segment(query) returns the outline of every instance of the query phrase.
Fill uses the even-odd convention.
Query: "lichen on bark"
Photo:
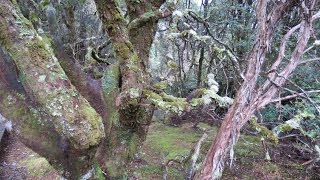
[[[21,13],[15,1],[14,2],[1,0],[0,10],[11,9],[6,13],[0,12],[0,21],[1,27],[7,26],[1,34],[1,44],[0,63],[4,65],[0,74],[0,87],[1,114],[11,119],[14,123],[16,133],[24,143],[43,156],[50,160],[56,169],[61,170],[66,178],[76,179],[86,173],[92,168],[92,160],[96,147],[104,136],[104,129],[101,116],[93,109],[86,99],[81,96],[72,84],[58,62],[48,41],[37,34],[32,25]],[[9,67],[8,61],[12,62]]]

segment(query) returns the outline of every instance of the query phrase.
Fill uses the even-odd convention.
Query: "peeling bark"
[[[232,162],[233,154],[233,148],[239,137],[241,127],[250,119],[254,112],[268,104],[291,73],[297,66],[309,39],[312,28],[311,13],[312,5],[314,5],[314,0],[309,3],[301,2],[305,16],[302,16],[302,20],[299,34],[297,44],[292,54],[289,62],[286,66],[280,73],[271,75],[272,77],[267,80],[263,86],[257,88],[257,79],[261,70],[261,67],[265,60],[267,50],[270,45],[272,35],[274,32],[275,27],[285,11],[288,11],[290,7],[294,5],[294,2],[289,1],[277,3],[272,9],[268,15],[267,10],[267,1],[260,0],[257,5],[257,16],[259,24],[259,33],[257,37],[257,41],[250,53],[248,57],[248,67],[245,75],[245,79],[238,92],[234,102],[224,119],[214,142],[208,152],[204,162],[202,170],[199,176],[200,179],[219,179],[222,175],[224,167],[224,162],[228,152],[230,149],[230,157]],[[282,61],[283,59],[280,54],[280,59],[275,62]],[[269,88],[263,88],[267,86]]]

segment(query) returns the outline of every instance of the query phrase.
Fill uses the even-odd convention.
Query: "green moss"
[[[257,123],[257,122],[256,118],[252,118],[250,122],[251,127],[257,130],[261,135],[266,137],[267,139],[276,144],[280,143],[278,138],[272,131],[265,127]]]
[[[9,43],[10,41],[8,39],[9,36],[7,28],[8,26],[6,21],[0,21],[0,43],[1,45],[5,45]]]
[[[34,23],[34,25],[39,23],[39,18],[36,12],[31,12],[29,15],[29,20],[30,20],[33,25]]]
[[[124,61],[129,59],[130,57],[131,50],[128,46],[127,43],[123,42],[118,42],[113,44],[113,49],[116,54],[116,56],[117,56],[120,63],[124,63]]]
[[[170,61],[167,62],[167,66],[170,68],[174,70],[178,69],[178,65],[174,62],[170,60]]]
[[[40,6],[43,11],[45,11],[45,10],[50,3],[50,0],[43,0],[40,2]]]
[[[119,83],[120,73],[119,66],[118,64],[114,64],[109,66],[108,66],[102,79],[102,86],[103,94],[105,101],[107,105],[108,111],[109,114],[108,119],[106,119],[104,123],[108,129],[105,129],[108,135],[111,131],[111,127],[114,126],[119,126],[119,115],[118,111],[116,107],[116,98],[119,92]]]
[[[112,111],[110,115],[110,123],[117,126],[119,125],[119,115],[118,111]]]
[[[35,34],[34,30],[33,25],[29,20],[24,17],[20,11],[20,9],[15,9],[17,13],[14,14],[16,22],[15,23],[18,28],[20,37],[31,36],[29,37],[34,37],[35,35]],[[15,7],[18,7],[18,4],[15,4]]]
[[[139,179],[162,179],[164,171],[163,164],[169,160],[174,159],[181,162],[185,169],[185,171],[188,167],[185,162],[187,161],[191,151],[194,146],[199,140],[203,134],[203,131],[192,128],[191,127],[192,124],[185,124],[181,127],[177,127],[167,126],[162,123],[155,122],[149,127],[149,131],[146,140],[141,148],[139,155],[146,163],[141,164],[143,165],[131,167],[131,172]],[[200,126],[203,127],[208,128],[209,136],[203,144],[201,148],[201,152],[198,163],[199,161],[200,163],[203,159],[212,142],[212,138],[217,131],[217,128],[208,126],[201,123]],[[180,165],[174,163],[168,166],[168,179],[184,179],[186,173],[180,169]]]
[[[284,124],[280,126],[281,132],[289,132],[294,129],[293,128],[293,127],[288,124]]]
[[[161,90],[165,90],[168,86],[168,82],[166,81],[162,81],[157,83],[156,83],[153,85],[156,89]]]
[[[128,179],[126,178],[127,174],[126,176],[127,170],[126,172],[126,167],[125,165],[119,166],[118,162],[112,161],[108,162],[107,163],[107,173],[109,177],[112,177],[112,179],[120,180],[124,179]]]
[[[247,136],[245,135],[240,138],[239,142],[235,145],[234,149],[236,158],[240,158],[238,159],[247,161],[247,158],[245,157],[257,157],[262,155],[263,150],[261,146],[261,142],[259,137],[253,136]]]
[[[195,98],[191,100],[190,103],[191,106],[196,107],[203,104],[204,102],[202,98]]]
[[[144,13],[143,16],[144,18],[148,18],[153,17],[155,16],[155,12],[151,11]]]
[[[278,165],[275,164],[271,162],[267,162],[264,167],[267,172],[276,173],[280,172],[279,171],[279,169]]]
[[[32,156],[22,161],[21,164],[26,167],[28,171],[32,176],[41,178],[42,177],[54,170],[45,158],[40,157],[36,156]]]
[[[138,146],[140,143],[140,139],[139,137],[135,132],[130,139],[128,143],[128,159],[131,160],[133,159],[135,154],[137,151]]]
[[[104,133],[101,118],[94,110],[85,99],[79,96],[76,97],[72,95],[75,90],[73,86],[70,85],[68,79],[60,66],[54,57],[52,50],[46,40],[38,36],[34,37],[24,38],[27,41],[17,41],[13,46],[8,48],[8,50],[25,80],[23,84],[28,90],[33,92],[35,99],[43,109],[51,115],[54,128],[58,133],[63,134],[73,143],[71,145],[77,148],[86,148],[98,144]],[[17,22],[18,29],[27,28],[24,22]],[[17,18],[17,21],[25,20],[22,18]],[[34,32],[33,28],[28,30]],[[32,127],[37,124],[32,123]],[[36,69],[37,74],[33,73]],[[60,119],[63,115],[64,119]]]
[[[180,180],[184,180],[185,178],[184,179],[185,175],[185,172],[182,171],[182,172],[174,168],[170,168],[169,166],[168,175],[168,179]]]
[[[164,93],[158,94],[148,90],[145,90],[143,94],[147,96],[147,99],[153,103],[162,110],[171,112],[178,113],[178,114],[184,111],[188,103],[187,103],[185,98],[178,98]]]
[[[110,65],[108,69],[106,69],[105,73],[102,80],[102,86],[104,95],[107,97],[112,93],[115,91],[118,91],[119,84],[120,72],[119,65],[117,64],[112,64],[114,65]]]
[[[149,180],[151,177],[155,179],[161,179],[161,174],[163,174],[163,170],[160,166],[156,165],[147,165],[149,166],[144,166],[137,172],[138,174],[141,178],[141,179],[145,180]]]
[[[148,90],[145,90],[144,93],[151,101],[162,101],[163,100],[161,96],[158,94]]]
[[[94,180],[105,180],[105,178],[104,174],[102,170],[97,162],[95,162],[94,165]]]
[[[92,123],[94,124],[98,124],[98,121],[96,121],[100,119],[100,118],[99,114],[90,106],[80,106],[82,107],[80,111],[82,112],[85,117],[85,119],[87,119],[94,122]]]
[[[29,130],[32,131],[31,129],[35,129],[39,128],[41,125],[40,117],[39,116],[39,112],[35,109],[31,108],[30,112],[22,105],[21,104],[25,99],[24,100],[25,97],[21,95],[16,96],[14,95],[8,95],[6,99],[5,97],[3,102],[2,100],[2,106],[4,106],[6,110],[10,110],[10,117],[12,119],[24,119],[24,118],[28,119],[28,122],[25,122],[25,125],[29,124],[28,125],[30,129]],[[11,109],[13,110],[11,112],[10,108]]]
[[[83,119],[87,120],[92,129],[91,130],[89,135],[87,138],[89,139],[86,141],[91,143],[88,145],[95,145],[99,143],[103,135],[100,133],[105,133],[103,132],[102,121],[101,116],[90,106],[85,105],[81,105],[80,109],[80,113],[84,116]]]
[[[188,156],[190,151],[192,147],[192,143],[197,142],[201,135],[195,132],[193,132],[187,129],[181,128],[171,127],[167,127],[163,124],[155,123],[156,129],[153,129],[148,135],[145,144],[153,151],[159,155],[163,155],[167,158],[165,159],[170,159],[181,158],[181,156],[185,156],[184,157]]]
[[[36,38],[35,38],[31,41],[30,42],[27,46],[30,52],[30,55],[33,56],[37,55],[42,59],[46,60],[52,57],[52,52],[49,51],[49,44],[41,38],[40,40],[37,36]]]
[[[7,21],[3,18],[7,16],[8,16],[8,12],[10,12],[10,10],[5,6],[0,6],[0,20],[1,18],[0,23],[0,43],[1,45],[5,45],[9,43],[10,42],[8,38],[9,38],[8,27]]]
[[[155,165],[151,164],[153,165],[146,165],[141,167],[138,171],[134,172],[135,176],[139,179],[143,180],[158,179],[162,179],[162,177],[164,173],[164,168],[160,165]],[[183,180],[184,178],[185,173],[178,170],[173,167],[169,167],[168,170],[167,178],[170,179],[179,180]]]

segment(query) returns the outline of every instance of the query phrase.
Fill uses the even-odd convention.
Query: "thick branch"
[[[72,84],[63,70],[54,54],[49,42],[39,36],[30,23],[22,14],[18,8],[15,1],[0,0],[0,43],[1,47],[0,58],[1,69],[0,78],[0,106],[1,114],[13,121],[16,129],[15,132],[24,143],[36,152],[49,159],[57,169],[63,169],[69,172],[64,174],[64,176],[71,179],[77,179],[88,172],[93,166],[92,158],[95,152],[96,147],[104,136],[104,130],[101,117],[90,105],[86,99],[80,95]],[[11,64],[7,63],[10,60]],[[10,75],[10,78],[5,76]]]
[[[282,61],[285,55],[285,50],[289,39],[295,31],[296,31],[301,28],[302,23],[300,23],[289,30],[283,38],[280,46],[278,56],[276,60],[273,64],[270,71],[268,72],[270,72],[268,76],[270,80],[271,79],[272,80],[278,76],[276,72],[275,72],[278,67]],[[265,91],[270,88],[270,86],[273,84],[269,81],[264,84],[262,89]],[[320,17],[320,11],[311,17],[311,24],[312,22]],[[303,61],[299,64],[309,62],[307,61],[305,62]],[[291,64],[293,63],[290,60]],[[300,59],[296,59],[297,61]],[[310,61],[314,61],[316,60],[312,60]],[[289,66],[290,62],[289,64],[286,66]],[[284,72],[285,70],[281,71]],[[300,57],[302,55],[301,53]],[[297,45],[296,47],[298,47]]]
[[[194,153],[191,158],[191,164],[189,170],[188,170],[186,179],[188,180],[192,180],[193,179],[196,168],[196,163],[198,159],[200,152],[201,146],[203,142],[208,136],[208,134],[206,133],[204,133],[194,148]]]
[[[217,94],[213,90],[209,89],[200,89],[193,91],[197,94],[194,94],[195,98],[190,99],[188,98],[180,98],[169,95],[163,92],[161,93],[157,93],[149,90],[145,90],[144,93],[148,100],[159,108],[165,111],[180,114],[184,111],[189,111],[189,110],[197,107],[204,104],[208,104],[214,101],[221,107],[226,107],[230,106],[233,102],[233,99],[232,99],[228,97],[222,97]]]
[[[146,23],[152,21],[159,21],[157,20],[162,19],[171,16],[172,12],[168,10],[164,11],[164,12],[159,10],[155,12],[147,12],[143,14],[139,17],[133,20],[129,23],[128,28],[129,30],[136,29],[142,26]]]
[[[97,7],[98,11],[100,14],[103,24],[109,35],[113,44],[113,49],[116,57],[120,65],[121,72],[122,76],[122,85],[121,89],[124,91],[123,97],[128,95],[131,88],[138,88],[138,96],[131,99],[135,99],[140,96],[141,91],[139,85],[142,84],[143,80],[141,72],[137,71],[140,69],[139,64],[139,59],[137,53],[136,53],[132,44],[129,40],[129,34],[124,17],[121,14],[120,10],[119,5],[117,1],[111,0],[95,0]]]
[[[303,53],[308,41],[310,37],[311,25],[311,23],[309,22],[304,21],[301,25],[300,29],[299,38],[297,42],[297,44],[287,65],[282,71],[279,75],[276,73],[274,74],[274,78],[273,82],[277,84],[279,86],[283,86],[286,80],[299,63],[300,58]],[[266,90],[266,91],[259,99],[259,107],[263,107],[271,101],[278,89],[279,88],[273,85],[274,84],[268,85],[272,82],[268,81],[259,89],[260,92]],[[268,87],[271,86],[270,88],[266,89],[266,87]]]

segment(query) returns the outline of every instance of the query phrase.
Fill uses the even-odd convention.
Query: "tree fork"
[[[104,135],[104,130],[101,117],[77,91],[73,86],[58,62],[49,43],[44,39],[37,35],[30,22],[21,13],[15,1],[0,0],[0,43],[1,47],[0,60],[1,67],[0,80],[0,112],[7,118],[13,121],[14,131],[21,141],[36,152],[48,159],[51,164],[67,178],[73,179],[77,179],[91,171],[93,167],[93,162],[94,156],[97,146]]]
[[[228,149],[230,152],[231,164],[234,153],[233,147],[238,139],[241,127],[248,121],[255,111],[263,107],[269,103],[281,86],[285,83],[285,79],[288,77],[298,64],[310,37],[311,27],[311,20],[307,16],[311,17],[311,10],[316,0],[311,1],[307,6],[303,0],[302,4],[303,10],[306,17],[301,17],[303,18],[301,29],[300,27],[299,39],[296,47],[292,54],[291,59],[281,75],[286,77],[275,77],[278,86],[272,85],[266,92],[263,87],[269,84],[268,79],[264,85],[257,89],[257,81],[263,62],[265,61],[266,51],[268,49],[271,36],[278,21],[279,21],[286,9],[290,7],[292,2],[287,1],[283,3],[279,1],[268,15],[266,9],[267,5],[267,1],[259,0],[256,10],[259,24],[259,32],[256,43],[249,56],[249,61],[245,79],[238,92],[235,100],[224,119],[215,140],[206,156],[201,172],[198,177],[203,180],[212,179],[219,179],[222,175],[224,166],[224,162]]]

